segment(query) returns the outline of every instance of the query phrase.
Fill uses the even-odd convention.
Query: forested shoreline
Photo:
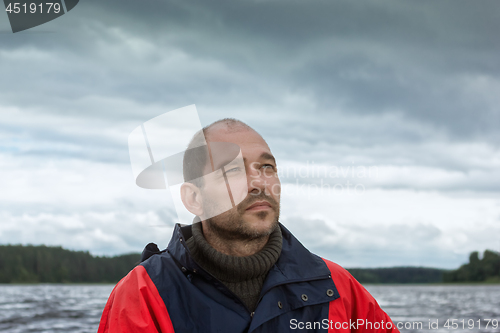
[[[390,284],[407,284],[412,283],[416,284],[425,283],[441,283],[443,280],[443,274],[445,270],[436,268],[416,267],[392,267],[388,268],[349,268],[347,269],[359,282],[364,283],[381,284],[379,283]]]
[[[10,245],[0,245],[0,283],[64,283],[68,282],[75,283],[115,283],[128,273],[140,260],[140,254],[129,254],[112,257],[93,256],[89,252],[65,250],[61,247]]]
[[[470,254],[469,259],[469,263],[463,265],[456,270],[443,273],[443,282],[489,282],[500,283],[500,253],[489,250],[485,250],[480,260],[479,256],[479,252],[475,251]]]
[[[0,283],[116,283],[140,262],[140,254],[135,253],[109,257],[93,256],[89,252],[68,250],[61,247],[22,245],[0,245]],[[361,268],[349,268],[348,270],[360,283],[391,283],[395,284],[414,283],[438,283],[485,282],[500,283],[500,254],[487,249],[480,260],[478,252],[470,253],[469,262],[456,270],[447,270],[435,268],[417,267]]]

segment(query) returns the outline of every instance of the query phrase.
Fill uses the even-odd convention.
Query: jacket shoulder
[[[321,259],[325,262],[331,273],[337,275],[346,277],[349,276],[353,277],[352,276],[346,269],[336,263],[324,258]]]
[[[116,285],[111,294],[103,311],[98,331],[98,333],[115,332],[135,332],[140,328],[145,332],[173,332],[172,324],[168,312],[162,299],[159,294],[155,285],[142,265],[138,265],[131,271]]]
[[[353,307],[360,304],[364,304],[370,306],[370,307],[374,305],[378,308],[378,304],[371,294],[343,267],[329,260],[323,259],[327,265],[331,273],[331,277],[345,305],[349,307]]]
[[[384,312],[371,294],[345,269],[339,265],[329,260],[323,259],[330,271],[332,278],[341,298],[337,301],[332,301],[330,305],[330,318],[340,322],[345,322],[349,320],[359,320],[367,325],[370,323],[378,323],[380,330],[367,329],[367,326],[360,327],[359,332],[386,332],[397,333],[399,332],[389,316]],[[339,308],[342,308],[341,315],[339,313]]]

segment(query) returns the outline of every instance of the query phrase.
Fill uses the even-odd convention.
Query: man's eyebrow
[[[274,164],[276,164],[276,161],[273,155],[266,152],[265,152],[261,154],[259,158],[273,161]],[[243,160],[246,165],[247,162],[247,158],[245,157],[243,157]]]
[[[263,153],[262,153],[260,157],[261,159],[265,159],[273,161],[274,164],[276,164],[276,162],[275,158],[272,154],[265,152]]]

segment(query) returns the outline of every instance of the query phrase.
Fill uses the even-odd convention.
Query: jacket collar
[[[326,278],[330,276],[330,271],[323,260],[309,251],[280,223],[280,227],[282,232],[283,242],[281,254],[277,262],[271,269],[261,291],[264,293],[269,289],[277,285],[292,282],[297,282],[314,280]],[[207,274],[194,260],[190,254],[185,241],[192,236],[191,229],[191,225],[182,226],[176,223],[172,238],[167,248],[167,250],[177,262],[179,266],[183,267],[188,271],[194,271],[204,275]]]

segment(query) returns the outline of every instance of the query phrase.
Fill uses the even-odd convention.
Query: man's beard
[[[206,219],[207,225],[211,230],[221,238],[235,240],[252,240],[262,238],[270,235],[277,225],[279,220],[280,207],[278,201],[262,192],[258,195],[250,195],[235,207],[230,210],[216,216]],[[274,221],[267,230],[253,230],[249,227],[249,223],[243,219],[243,215],[246,211],[246,208],[253,204],[254,202],[263,200],[267,201],[271,204],[271,208],[275,215]],[[273,213],[266,210],[265,210],[254,213],[257,218],[262,219]],[[206,205],[209,206],[215,203],[207,202]]]

